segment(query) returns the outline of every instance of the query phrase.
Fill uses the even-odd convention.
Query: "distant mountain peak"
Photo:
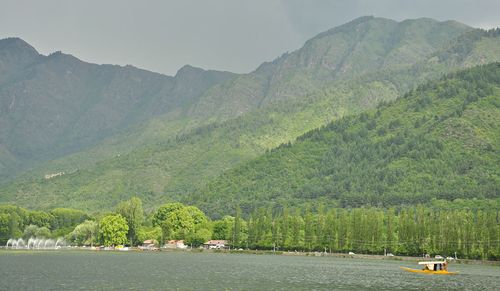
[[[313,40],[318,39],[341,32],[347,33],[351,33],[355,28],[361,25],[366,25],[370,23],[375,23],[400,24],[400,25],[420,23],[435,24],[441,23],[442,24],[449,24],[454,26],[469,27],[464,24],[457,21],[450,20],[444,21],[439,21],[435,19],[425,17],[412,19],[408,19],[400,21],[399,22],[395,20],[387,18],[371,16],[363,16],[355,19],[351,21],[318,34],[318,35],[307,41],[309,42]]]
[[[354,19],[349,22],[345,23],[348,24],[356,24],[365,22],[370,21],[376,18],[375,16],[371,15],[366,15]]]
[[[419,17],[421,18],[407,19],[403,20],[399,23],[412,22],[431,22],[435,23],[440,22],[437,20],[432,18],[426,17]]]
[[[178,70],[175,76],[178,77],[185,75],[196,73],[205,72],[205,70],[201,68],[192,66],[187,64],[186,64]]]
[[[8,80],[15,77],[21,70],[35,63],[43,58],[43,55],[39,54],[35,48],[20,38],[16,37],[10,37],[8,38],[0,39],[0,83],[6,82]]]
[[[56,51],[48,55],[49,58],[59,58],[61,57],[66,58],[70,58],[79,59],[74,56],[70,54],[63,53],[62,51]]]
[[[39,54],[35,48],[28,43],[22,39],[18,37],[7,37],[9,38],[0,39],[0,51],[9,50],[14,50],[32,53],[33,54]]]
[[[8,37],[6,38],[0,39],[0,45],[9,44],[21,44],[25,45],[30,46],[27,42],[18,37]]]
[[[390,19],[374,17],[375,16],[362,16],[351,21],[336,27],[330,29],[323,32],[308,40],[306,43],[309,42],[331,35],[333,35],[340,32],[350,33],[351,32],[357,27],[364,24],[375,21],[375,20],[384,21],[392,23],[396,23],[396,21]]]
[[[71,54],[69,54],[63,53],[62,51],[55,51],[47,56],[46,61],[59,64],[63,64],[68,65],[73,64],[77,64],[86,63]]]

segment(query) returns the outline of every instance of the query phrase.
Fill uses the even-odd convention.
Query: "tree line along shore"
[[[321,205],[299,208],[277,207],[258,208],[245,214],[237,205],[233,216],[227,215],[214,221],[196,207],[177,203],[166,203],[149,212],[145,212],[140,199],[136,197],[118,204],[113,212],[90,214],[77,209],[58,208],[47,211],[30,210],[12,205],[0,205],[0,245],[5,245],[10,238],[63,238],[73,246],[114,246],[118,245],[137,246],[149,239],[161,246],[168,240],[183,240],[185,244],[194,248],[199,247],[209,240],[227,240],[232,249],[249,249],[314,253],[349,253],[380,255],[390,253],[396,256],[411,256],[420,257],[425,254],[456,257],[463,259],[500,260],[500,213],[495,206],[489,209],[455,208],[437,203],[430,206],[421,205],[386,208],[328,208]]]

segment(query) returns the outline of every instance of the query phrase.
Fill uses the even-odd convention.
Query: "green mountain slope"
[[[90,210],[108,209],[120,201],[135,195],[140,196],[148,207],[164,201],[189,199],[196,203],[195,199],[185,197],[225,171],[229,170],[305,133],[344,116],[375,108],[379,102],[393,100],[401,94],[428,79],[433,79],[445,73],[476,63],[486,63],[500,60],[500,54],[489,54],[500,42],[498,37],[479,30],[469,31],[468,36],[445,44],[422,59],[407,66],[389,66],[374,73],[369,72],[359,76],[325,82],[322,86],[306,94],[270,102],[261,108],[227,121],[208,124],[198,128],[191,117],[172,120],[167,114],[123,134],[118,135],[91,149],[56,160],[0,188],[0,201],[38,208],[49,208],[55,205],[73,207]],[[65,175],[47,180],[43,178],[44,174],[56,172],[63,171]],[[185,132],[172,139],[172,134],[180,128]],[[132,144],[136,145],[132,151],[122,149]],[[465,41],[468,48],[463,49]]]
[[[237,164],[255,157],[311,129],[318,127],[335,118],[353,112],[349,100],[358,93],[367,95],[380,93],[380,96],[395,98],[397,93],[380,86],[376,83],[336,94],[327,91],[318,96],[313,106],[306,100],[286,102],[219,124],[214,124],[193,130],[174,139],[161,140],[163,133],[171,131],[164,123],[156,122],[141,133],[146,135],[145,139],[153,139],[157,142],[144,145],[129,153],[112,155],[112,157],[85,167],[89,156],[105,157],[123,146],[123,140],[104,146],[55,161],[22,177],[0,189],[0,200],[36,207],[50,207],[54,205],[64,205],[86,209],[97,209],[110,208],[119,201],[133,195],[140,195],[148,206],[169,199],[180,199],[198,186]],[[45,174],[55,173],[64,171],[66,175],[49,180],[43,178]],[[123,138],[130,142],[141,142],[140,132]],[[329,98],[334,98],[336,103],[329,102]]]
[[[322,200],[345,207],[358,207],[362,205],[392,205],[426,203],[435,198],[451,200],[459,198],[500,198],[500,62],[453,74],[439,81],[427,83],[394,102],[355,116],[347,117],[301,136],[292,144],[286,144],[258,158],[227,172],[190,197],[190,201],[201,206],[213,215],[228,213],[235,204],[240,204],[244,209],[275,204],[294,205],[317,200]]]
[[[18,38],[0,39],[0,125],[0,178],[11,176],[17,170],[31,166],[37,162],[48,160],[81,150],[95,144],[112,135],[157,116],[167,114],[174,118],[184,115],[188,107],[196,102],[203,92],[212,86],[233,78],[234,74],[225,72],[207,71],[187,66],[181,69],[175,77],[167,76],[142,70],[129,66],[96,65],[83,62],[72,56],[57,52],[48,56],[41,55],[27,43]]]
[[[219,112],[215,116],[236,116],[278,100],[285,100],[299,96],[303,96],[313,91],[323,88],[333,81],[350,79],[387,69],[393,70],[407,68],[426,58],[451,40],[473,28],[453,21],[441,22],[425,18],[398,22],[384,18],[362,17],[322,33],[307,41],[303,47],[291,53],[286,53],[272,62],[263,64],[253,72],[236,78],[230,82],[216,86],[207,92],[190,113],[201,116],[206,112]]]
[[[254,72],[227,83],[234,75],[218,72],[206,72],[189,67],[181,69],[175,78],[152,73],[131,67],[101,66],[85,63],[71,56],[59,53],[45,57],[20,39],[4,39],[0,45],[0,61],[8,79],[0,88],[1,111],[0,120],[5,125],[0,132],[0,176],[7,177],[38,162],[48,160],[85,149],[96,144],[121,132],[132,133],[140,129],[129,127],[137,126],[153,117],[168,113],[162,120],[170,122],[184,118],[185,111],[189,112],[188,119],[208,119],[221,121],[266,105],[276,100],[288,100],[319,90],[333,80],[350,78],[385,68],[407,67],[434,51],[444,43],[471,28],[455,22],[439,22],[429,19],[408,20],[400,23],[382,18],[362,17],[347,24],[323,33],[308,41],[301,50],[285,55],[271,63],[265,63]],[[113,155],[103,155],[90,160],[109,158]],[[209,88],[217,84],[222,85],[203,93]],[[254,105],[241,107],[243,103],[249,102]],[[134,147],[120,146],[129,150]]]

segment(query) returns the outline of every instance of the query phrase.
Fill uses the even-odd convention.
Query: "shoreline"
[[[293,252],[283,251],[261,250],[233,250],[225,249],[221,250],[193,249],[176,249],[146,250],[142,250],[137,248],[133,248],[126,250],[103,250],[79,247],[53,250],[49,249],[34,250],[22,249],[7,249],[4,247],[0,247],[0,253],[14,252],[25,253],[50,252],[70,252],[74,251],[109,252],[116,252],[120,253],[124,252],[147,253],[193,253],[230,254],[267,255],[298,256],[321,257],[327,257],[349,259],[376,260],[403,261],[417,262],[428,258],[405,256],[390,256],[367,254],[356,254],[352,255],[344,253],[307,252]],[[500,261],[463,259],[452,260],[453,263],[458,264],[486,265],[495,266],[500,266]]]

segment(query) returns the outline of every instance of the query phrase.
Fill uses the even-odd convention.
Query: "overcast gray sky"
[[[475,27],[489,28],[500,26],[500,0],[278,0],[152,0],[136,1],[114,0],[83,0],[79,1],[65,0],[0,0],[0,38],[15,36],[23,38],[44,55],[59,50],[74,55],[83,60],[96,63],[129,64],[146,69],[172,75],[185,64],[211,69],[226,70],[242,73],[251,71],[264,61],[270,61],[285,52],[297,49],[307,40],[318,33],[364,15],[371,15],[400,20],[410,18],[429,17],[441,20],[453,19]]]

